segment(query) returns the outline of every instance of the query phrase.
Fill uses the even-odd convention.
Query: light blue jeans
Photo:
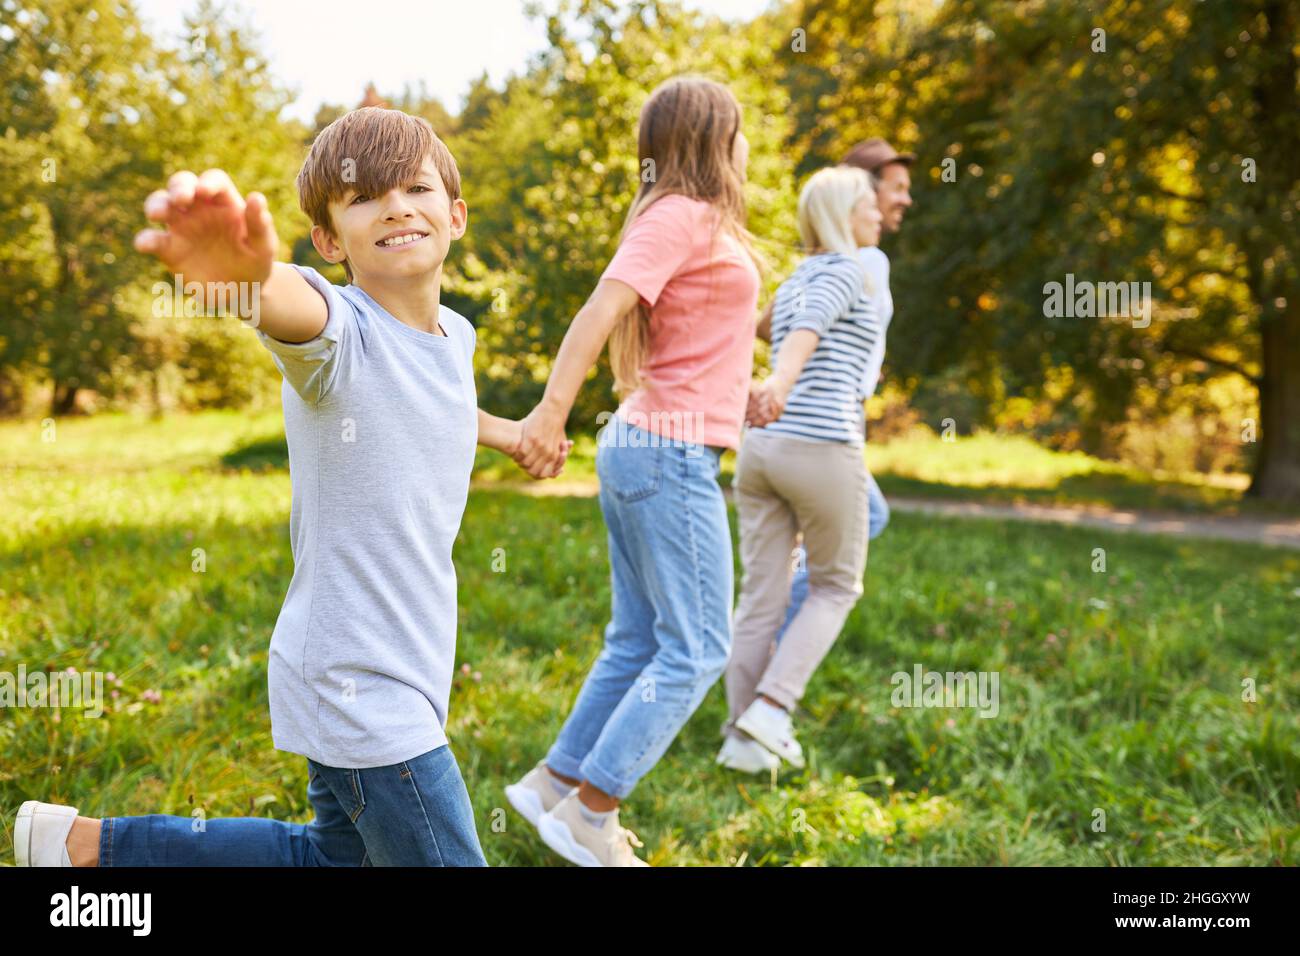
[[[872,540],[881,534],[889,522],[890,510],[887,502],[873,477],[867,472],[868,488],[869,524],[868,539]],[[800,562],[792,574],[790,601],[786,616],[776,636],[779,642],[809,593],[808,572],[804,562]]]
[[[317,814],[310,824],[297,824],[265,818],[219,818],[210,820],[162,815],[103,818],[99,866],[485,866],[467,791],[451,748],[445,745],[404,762],[375,768],[346,769],[323,766],[308,759],[308,798]]]
[[[725,668],[730,649],[733,588],[732,544],[725,502],[717,478],[721,450],[700,444],[670,441],[616,419],[600,435],[596,464],[600,483],[600,503],[607,526],[612,605],[602,648],[545,762],[560,775],[582,779],[620,799],[657,763]]]

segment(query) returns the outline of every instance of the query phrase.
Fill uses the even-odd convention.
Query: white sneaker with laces
[[[642,841],[630,830],[619,825],[619,809],[612,810],[605,818],[602,827],[594,824],[584,816],[577,791],[563,798],[552,810],[539,817],[538,831],[545,843],[568,861],[584,867],[608,867],[613,866],[644,867],[650,864],[634,855],[633,847],[643,847]]]
[[[780,766],[780,758],[753,739],[728,735],[725,740],[716,758],[717,763],[729,769],[754,774],[770,771]]]
[[[748,734],[769,751],[798,768],[805,767],[805,762],[801,746],[794,736],[791,718],[788,712],[757,698],[736,721],[735,727]]]
[[[78,813],[78,808],[26,800],[20,807],[15,823],[14,844],[17,867],[69,867],[73,864],[67,850],[66,842]]]
[[[540,816],[554,808],[562,798],[575,790],[573,786],[565,784],[552,774],[543,762],[539,763],[527,774],[516,783],[505,787],[506,796],[513,807],[532,825],[536,828]],[[556,784],[566,789],[557,790]]]

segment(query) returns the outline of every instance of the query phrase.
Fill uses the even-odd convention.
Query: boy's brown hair
[[[461,197],[460,175],[453,156],[425,119],[397,110],[375,107],[363,107],[350,112],[331,123],[317,136],[296,179],[301,208],[313,223],[337,237],[329,211],[329,204],[353,190],[362,195],[380,195],[397,186],[415,179],[426,157],[431,157],[452,203]],[[352,280],[350,265],[344,260],[347,277]]]

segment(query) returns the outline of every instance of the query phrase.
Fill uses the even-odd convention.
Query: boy
[[[515,455],[522,439],[522,425],[478,411],[472,369],[475,331],[466,319],[439,303],[442,268],[451,242],[465,234],[467,211],[454,158],[423,119],[373,106],[346,114],[317,136],[297,180],[300,203],[313,222],[312,242],[326,262],[343,263],[351,285],[337,288],[311,269],[276,262],[277,238],[263,195],[242,198],[225,172],[179,173],[145,202],[146,216],[168,228],[139,233],[135,248],[157,257],[188,284],[249,283],[261,308],[252,323],[285,377],[282,392],[292,485],[291,536],[296,568],[270,644],[267,681],[275,747],[308,757],[308,794],[317,818],[307,826],[259,818],[211,819],[195,832],[191,818],[158,815],[98,820],[78,817],[75,809],[28,801],[20,808],[14,840],[20,865],[485,865],[466,789],[444,733],[456,642],[456,584],[451,552],[465,505],[476,442]]]

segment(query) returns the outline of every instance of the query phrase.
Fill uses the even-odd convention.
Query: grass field
[[[624,815],[654,865],[899,864],[1300,864],[1300,555],[1260,548],[991,521],[970,522],[898,513],[870,553],[866,594],[810,688],[797,723],[811,766],[775,779],[741,778],[713,766],[725,703],[718,685],[666,756],[630,797]],[[151,421],[116,417],[58,421],[52,443],[37,422],[0,424],[0,669],[111,671],[115,696],[101,719],[48,709],[0,709],[0,861],[10,863],[13,815],[24,798],[73,803],[87,816],[156,812],[310,819],[303,758],[272,749],[266,699],[266,647],[292,568],[287,526],[290,493],[277,415],[204,414]],[[514,466],[482,455],[485,484],[472,492],[457,550],[461,626],[449,732],[471,793],[488,862],[501,866],[561,863],[506,805],[502,788],[543,756],[598,648],[609,605],[604,529],[594,498],[528,497],[490,485]],[[890,676],[918,665],[937,671],[997,671],[1001,712],[987,719],[968,708],[894,708]],[[590,455],[576,457],[570,472],[590,478]],[[492,571],[495,548],[505,548],[506,571]],[[1106,572],[1093,571],[1097,548],[1105,549]],[[1243,681],[1253,682],[1255,702],[1243,701]],[[207,570],[191,570],[201,547]],[[913,464],[935,452],[914,448]]]

